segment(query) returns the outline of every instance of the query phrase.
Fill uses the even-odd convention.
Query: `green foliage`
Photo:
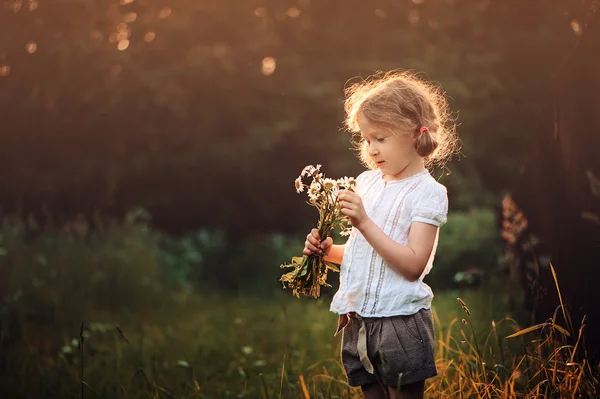
[[[230,237],[224,242],[222,246],[209,253],[201,267],[203,271],[193,274],[193,282],[203,290],[222,290],[243,295],[250,294],[265,297],[271,297],[282,290],[282,286],[279,280],[281,273],[278,265],[296,255],[302,251],[302,237],[288,236],[279,233],[263,234],[257,234],[237,240]]]
[[[473,209],[465,212],[459,211],[450,212],[447,223],[440,229],[439,241],[433,268],[431,272],[426,278],[426,282],[435,289],[450,288],[452,283],[453,277],[457,272],[463,272],[474,267],[485,273],[493,273],[503,249],[499,234],[499,229],[496,216],[492,209],[483,209]]]
[[[261,293],[266,296],[280,290],[281,286],[277,281],[279,276],[277,263],[301,249],[299,238],[292,238],[279,234],[258,234],[237,240],[227,235],[221,230],[204,229],[179,237],[161,235],[161,260],[167,281],[190,289],[240,291]]]
[[[123,221],[98,219],[93,230],[82,220],[77,220],[59,229],[51,226],[40,228],[33,219],[26,220],[15,217],[4,217],[0,238],[0,261],[4,275],[0,292],[9,310],[23,318],[40,318],[49,324],[55,322],[59,324],[81,319],[91,310],[134,312],[160,302],[160,296],[165,284],[187,290],[202,289],[218,289],[233,292],[255,292],[268,297],[281,290],[279,264],[301,253],[303,237],[274,233],[234,238],[221,230],[203,229],[177,238],[148,228],[149,216],[139,209],[129,213]],[[436,288],[448,287],[454,274],[472,267],[491,272],[499,249],[493,212],[486,210],[478,210],[467,213],[455,212],[450,214],[448,223],[441,229],[439,246],[432,272],[426,280]],[[338,276],[334,272],[329,282],[336,286]]]
[[[40,332],[28,329],[27,339],[15,344],[19,355],[0,386],[11,397],[74,397],[80,395],[82,368],[85,396],[141,398],[145,397],[210,398],[302,398],[303,386],[311,397],[361,398],[360,389],[348,387],[339,356],[340,336],[333,337],[337,317],[328,310],[328,300],[298,300],[287,294],[269,300],[206,294],[202,295],[171,292],[162,299],[170,305],[145,316],[134,315],[117,325],[118,315],[111,315],[101,322],[88,322],[80,336],[78,327],[48,333],[38,345]],[[551,319],[549,328],[525,333],[506,310],[503,295],[492,287],[465,293],[463,311],[454,296],[446,292],[437,293],[433,306],[438,376],[427,381],[427,397],[438,398],[454,397],[459,390],[465,398],[516,398],[579,392],[585,397],[595,397],[596,372],[579,357],[581,346],[564,345],[560,330],[551,328],[558,320]],[[527,340],[505,338],[520,331]]]
[[[329,0],[294,2],[268,1],[253,5],[244,0],[218,1],[178,1],[168,5],[158,0],[119,2],[103,0],[90,5],[65,1],[50,5],[35,1],[36,8],[18,1],[0,10],[0,26],[13,35],[0,35],[0,67],[10,66],[7,76],[0,76],[0,111],[5,134],[0,136],[0,191],[11,194],[0,205],[7,210],[38,208],[43,202],[55,213],[125,210],[140,205],[151,211],[158,225],[183,232],[203,227],[247,234],[280,229],[288,233],[302,232],[310,211],[297,208],[291,184],[299,168],[309,163],[324,163],[332,175],[356,175],[361,168],[350,150],[349,137],[340,133],[343,89],[347,81],[381,70],[404,68],[420,72],[445,88],[459,117],[465,157],[448,166],[464,179],[448,179],[449,190],[455,194],[454,209],[466,209],[476,203],[490,205],[490,198],[509,186],[529,150],[540,104],[545,100],[550,78],[577,38],[571,26],[572,18],[580,18],[583,5],[565,1],[478,2],[437,0],[407,2]],[[264,57],[273,57],[277,66],[271,75],[262,72]],[[127,40],[128,48],[119,52],[120,40]],[[32,41],[37,51],[27,53]]]
[[[202,229],[197,232],[188,234],[181,237],[174,237],[164,233],[160,237],[160,252],[162,268],[167,282],[177,284],[188,289],[194,288],[194,282],[199,282],[214,278],[214,273],[210,273],[207,265],[216,264],[216,260],[225,253],[227,244],[225,234],[221,231],[217,230],[213,231]]]
[[[134,222],[110,220],[99,224],[92,232],[85,224],[74,224],[58,229],[49,226],[43,229],[38,228],[32,220],[26,221],[16,217],[4,217],[0,229],[0,263],[4,278],[1,285],[0,294],[10,313],[16,314],[21,322],[36,321],[42,326],[56,324],[61,325],[86,318],[91,310],[109,312],[121,311],[127,313],[150,308],[159,302],[162,289],[160,278],[161,272],[155,235],[145,226]]]

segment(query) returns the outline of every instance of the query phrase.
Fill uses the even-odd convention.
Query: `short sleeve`
[[[420,191],[414,199],[411,217],[411,222],[420,222],[429,224],[440,227],[447,222],[448,205],[447,190],[444,186],[436,182],[433,184],[428,185],[421,191]]]

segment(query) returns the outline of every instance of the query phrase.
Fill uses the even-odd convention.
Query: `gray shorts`
[[[354,314],[340,316],[338,331],[343,330],[341,353],[342,362],[345,369],[349,385],[358,386],[380,382],[388,386],[395,387],[402,385],[415,383],[437,375],[437,371],[434,357],[434,330],[431,309],[422,309],[413,315],[376,318],[362,318]],[[364,321],[364,333],[361,346],[366,347],[366,353],[362,361],[359,352],[361,345],[359,341],[359,331]],[[373,374],[367,371],[372,367]],[[366,346],[364,341],[366,336]]]

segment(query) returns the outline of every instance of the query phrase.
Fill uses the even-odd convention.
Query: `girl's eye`
[[[378,138],[377,141],[379,142],[383,142],[385,138]]]

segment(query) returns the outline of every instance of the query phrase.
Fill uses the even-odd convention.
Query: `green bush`
[[[39,228],[34,221],[15,217],[4,217],[0,229],[0,269],[3,275],[0,291],[3,314],[9,314],[21,322],[30,321],[40,325],[68,324],[91,317],[91,313],[114,312],[127,313],[153,309],[160,301],[159,296],[163,289],[156,235],[144,224],[129,218],[124,221],[111,220],[105,221],[96,221],[97,227],[92,230],[82,221],[57,228],[50,226]]]
[[[280,234],[257,234],[238,239],[233,239],[220,230],[207,230],[203,229],[178,238],[161,235],[161,262],[168,281],[203,290],[209,288],[223,290],[269,294],[280,289],[278,279],[287,269],[280,269],[278,265],[290,261],[293,256],[301,256],[304,239],[303,236],[287,236]],[[476,269],[483,273],[490,273],[494,271],[503,252],[503,245],[499,235],[496,217],[491,209],[475,209],[467,212],[457,211],[449,213],[448,222],[440,231],[439,243],[432,271],[425,281],[436,289],[451,288],[456,274],[471,269]],[[329,281],[335,288],[338,278],[338,273],[330,273]],[[336,243],[344,242],[334,232]],[[324,294],[331,290],[325,289]]]
[[[448,221],[440,230],[440,237],[432,271],[426,278],[426,282],[435,289],[448,288],[452,286],[453,278],[456,273],[465,271],[474,268],[486,273],[493,272],[495,267],[498,263],[498,258],[503,254],[503,248],[499,233],[499,230],[495,214],[491,209],[474,209],[466,212],[459,211],[449,212]]]
[[[278,266],[292,257],[301,255],[303,239],[294,237],[290,237],[275,233],[269,234],[258,234],[240,239],[229,238],[223,231],[202,229],[178,238],[166,236],[161,236],[161,258],[166,280],[188,288],[252,292],[263,294],[270,294],[274,291],[278,291],[281,286],[278,280],[283,272]]]
[[[11,313],[19,319],[32,318],[44,323],[67,323],[84,318],[91,312],[138,312],[156,307],[161,300],[160,296],[165,284],[185,288],[189,291],[196,289],[211,289],[270,294],[281,289],[279,278],[285,271],[278,266],[301,254],[304,238],[279,234],[259,234],[237,240],[227,237],[223,231],[202,229],[180,237],[173,237],[150,229],[145,221],[147,215],[139,211],[133,211],[123,220],[97,220],[92,231],[85,222],[72,223],[60,228],[49,227],[39,228],[34,221],[15,217],[4,217],[0,230],[0,265],[3,275],[0,284],[0,296],[3,301],[4,313]],[[433,270],[426,281],[437,289],[450,286],[454,274],[472,267],[490,272],[501,252],[494,214],[488,209],[450,213],[448,223],[441,229],[439,245]],[[335,285],[338,274],[332,273],[329,281]]]

